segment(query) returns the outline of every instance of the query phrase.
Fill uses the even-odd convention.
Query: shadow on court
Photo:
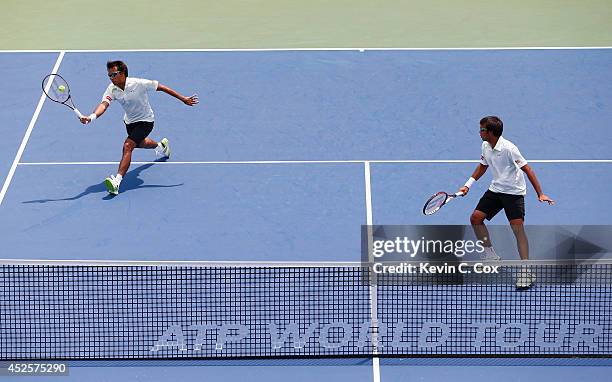
[[[166,185],[147,185],[140,177],[142,172],[155,164],[150,163],[148,164],[142,165],[128,172],[121,183],[120,190],[120,194],[134,190],[146,188],[169,188],[182,186],[185,183]],[[115,195],[108,194],[103,181],[101,182],[87,187],[83,192],[71,197],[55,199],[41,199],[21,202],[25,204],[34,203],[41,203],[65,201],[71,201],[76,200],[88,195],[98,193],[103,193],[106,195],[101,199],[106,200],[114,199]],[[158,160],[155,162],[162,162],[165,160]]]

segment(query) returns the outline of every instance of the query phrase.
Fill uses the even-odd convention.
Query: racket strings
[[[424,209],[425,214],[427,215],[432,214],[441,208],[444,204],[446,200],[446,195],[444,194],[439,194],[435,196],[427,203],[427,204]]]
[[[50,79],[52,81],[49,89],[48,96],[53,100],[57,102],[63,103],[67,101],[70,97],[70,91],[67,82],[62,78],[58,76],[51,76]]]

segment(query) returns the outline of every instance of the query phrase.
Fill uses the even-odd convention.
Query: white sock
[[[492,246],[490,247],[484,247],[484,250],[487,255],[496,255],[495,251]]]
[[[115,178],[120,184],[121,182],[123,178],[124,177],[120,174],[117,174]]]

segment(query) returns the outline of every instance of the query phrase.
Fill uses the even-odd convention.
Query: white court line
[[[108,49],[75,49],[53,50],[37,49],[29,50],[0,50],[0,53],[57,53],[61,52],[70,53],[104,53],[155,52],[249,52],[304,51],[360,51],[364,50],[371,51],[463,51],[524,50],[599,50],[612,49],[612,46],[543,46],[538,47],[413,47],[415,48],[407,47],[403,48],[397,47],[340,47],[296,48],[197,48],[163,49]]]
[[[0,192],[0,205],[1,205],[19,163],[31,134],[40,113],[46,97],[43,91],[41,95],[37,106],[26,131],[11,167]],[[59,54],[51,73],[57,73],[64,56],[65,52],[61,51]],[[48,81],[44,89],[48,91],[51,85],[51,81]]]
[[[364,174],[366,206],[366,215],[368,251],[373,247],[373,234],[372,230],[373,220],[372,216],[371,179],[370,162],[366,161],[364,164]],[[369,288],[371,305],[370,308],[371,312],[370,313],[372,325],[374,327],[378,330],[377,304],[377,290],[375,274],[371,273],[370,287]],[[373,356],[372,360],[373,364],[373,382],[380,382],[380,359],[377,357],[379,344],[378,339],[378,334],[373,331],[372,334]],[[369,252],[368,257],[369,263],[374,260]]]
[[[266,165],[273,164],[353,164],[376,163],[415,163],[432,164],[439,163],[446,164],[469,163],[479,163],[479,160],[438,160],[434,159],[412,160],[380,160],[368,159],[366,160],[267,160],[245,161],[172,161],[165,162],[147,161],[133,161],[132,164],[139,165],[149,164],[164,165],[209,165],[256,164],[262,164]],[[116,165],[120,162],[110,161],[89,162],[22,162],[17,164],[24,166],[76,166],[99,165]],[[531,163],[612,163],[612,159],[551,159],[539,160],[527,160]]]
[[[141,260],[118,260],[66,259],[62,260],[50,259],[0,259],[0,265],[38,265],[61,266],[87,266],[96,267],[100,266],[104,267],[108,266],[121,267],[153,267],[157,266],[166,267],[258,267],[256,268],[267,267],[279,268],[286,267],[304,267],[308,268],[317,267],[322,267],[326,268],[335,267],[360,268],[364,265],[358,262],[326,261],[292,261],[288,262],[284,261],[195,261],[185,260],[181,261],[175,260],[153,260],[149,261]]]
[[[365,191],[366,203],[366,219],[368,227],[373,225],[372,210],[371,187],[371,180],[370,161],[365,161],[364,164]]]

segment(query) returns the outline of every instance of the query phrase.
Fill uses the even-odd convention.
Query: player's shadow
[[[155,163],[148,163],[135,168],[127,173],[126,174],[121,183],[120,190],[120,194],[130,191],[145,188],[170,188],[182,186],[184,183],[166,185],[150,184],[144,184],[144,181],[140,177],[141,173],[145,170],[151,167]],[[80,193],[71,197],[55,199],[44,199],[24,201],[23,204],[55,202],[64,201],[71,201],[76,200],[88,195],[98,193],[103,193],[106,195],[101,199],[106,200],[114,199],[115,195],[108,194],[103,181],[101,182],[90,186]],[[165,160],[159,159],[154,162],[161,162]]]

